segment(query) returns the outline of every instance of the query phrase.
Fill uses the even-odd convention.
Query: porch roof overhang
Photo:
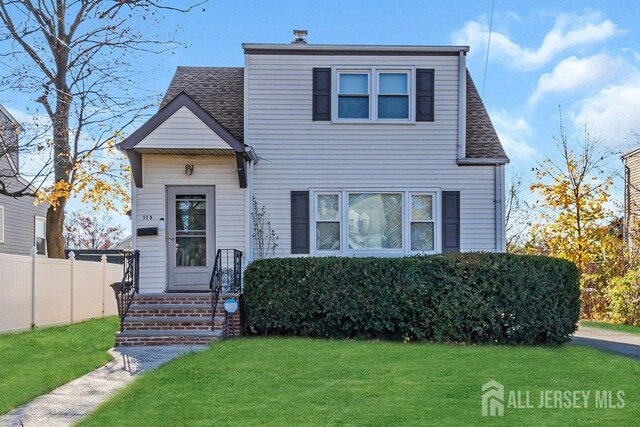
[[[236,157],[239,184],[240,188],[247,188],[247,173],[246,162],[251,161],[257,161],[257,157],[253,149],[238,140],[213,117],[196,102],[184,92],[181,92],[163,107],[145,123],[117,146],[122,151],[127,155],[131,167],[134,183],[138,189],[143,187],[142,168],[142,157],[143,153],[167,154],[212,155],[227,155]],[[189,110],[230,147],[228,149],[214,148],[210,149],[202,148],[162,147],[154,148],[137,146],[156,129],[174,114],[183,106]]]

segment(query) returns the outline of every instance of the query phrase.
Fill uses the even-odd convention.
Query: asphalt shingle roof
[[[502,146],[481,98],[477,90],[469,72],[467,70],[467,106],[466,129],[466,158],[474,158],[507,159],[507,156]]]
[[[165,105],[181,92],[185,92],[192,98],[234,136],[243,143],[244,129],[244,71],[242,67],[189,67],[179,66],[161,103],[161,107]],[[467,70],[467,109],[466,132],[466,159],[508,159],[483,103],[470,75]]]
[[[244,130],[244,71],[242,67],[189,67],[179,66],[161,103],[161,108],[182,92],[185,92],[235,137],[238,141],[243,142]]]

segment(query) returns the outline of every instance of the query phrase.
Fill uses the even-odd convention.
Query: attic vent
[[[308,30],[293,30],[294,39],[291,44],[307,44],[307,40],[306,39],[308,34]]]

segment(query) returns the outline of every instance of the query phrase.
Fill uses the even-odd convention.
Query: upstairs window
[[[339,76],[338,101],[338,117],[341,119],[369,119],[370,115],[370,94],[369,73],[355,73],[341,72]]]
[[[407,120],[410,118],[409,103],[409,72],[404,72],[400,73],[396,72],[380,72],[378,75],[378,119],[403,119]]]
[[[411,69],[395,69],[387,67],[372,67],[363,69],[335,69],[336,82],[333,93],[334,98],[333,120],[339,122],[415,122],[415,100],[414,77],[415,71]]]

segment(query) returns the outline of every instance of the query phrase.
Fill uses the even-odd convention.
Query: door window
[[[175,205],[176,213],[176,267],[207,266],[207,227],[206,195],[202,194],[191,194],[189,195],[176,195]]]

